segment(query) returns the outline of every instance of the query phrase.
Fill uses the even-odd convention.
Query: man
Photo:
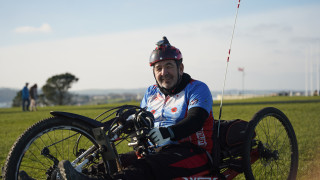
[[[29,107],[30,103],[29,95],[28,84],[30,83],[26,83],[23,89],[22,90],[22,110],[25,111],[29,111]]]
[[[37,111],[37,100],[38,96],[37,89],[37,84],[35,84],[31,87],[29,92],[31,101],[30,106],[30,111]]]
[[[141,107],[144,107],[154,115],[155,121],[155,128],[151,130],[149,134],[152,140],[158,147],[158,153],[147,156],[141,159],[137,159],[129,166],[122,171],[114,175],[113,179],[144,179],[148,180],[157,179],[172,179],[178,177],[185,177],[197,175],[203,175],[211,169],[209,157],[212,149],[213,118],[212,113],[212,97],[209,89],[204,83],[192,79],[188,74],[184,73],[184,66],[182,63],[182,55],[180,51],[169,43],[165,36],[163,39],[157,43],[157,47],[152,53],[150,59],[150,64],[153,68],[153,74],[156,80],[156,84],[148,88],[141,103]],[[91,179],[81,174],[76,172],[68,161],[61,161],[59,165],[61,175],[67,179]]]

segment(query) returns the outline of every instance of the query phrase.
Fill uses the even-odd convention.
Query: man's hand
[[[163,127],[155,127],[157,128],[153,128],[148,134],[150,138],[151,141],[157,145],[160,145],[165,143],[170,140],[170,134],[167,128]]]

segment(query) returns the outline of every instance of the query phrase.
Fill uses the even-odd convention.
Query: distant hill
[[[70,91],[72,93],[78,95],[77,98],[85,97],[89,98],[94,96],[113,97],[117,95],[131,95],[131,97],[135,96],[136,97],[143,97],[143,95],[146,91],[146,88],[138,88],[136,89],[93,89]],[[231,89],[229,90],[225,90],[224,94],[227,96],[228,95],[237,95],[244,94],[257,95],[280,94],[278,93],[287,94],[291,94],[292,92],[291,91],[275,90],[245,90],[245,92],[241,92],[240,90],[235,89]],[[0,88],[0,108],[7,107],[11,107],[11,104],[13,99],[16,95],[19,90],[18,89],[4,88]],[[218,97],[221,93],[221,91],[212,91],[212,96],[215,101]],[[39,88],[39,94],[41,94],[41,90]],[[303,94],[302,90],[298,93]],[[296,91],[297,92],[293,92],[293,94],[293,95],[298,92]]]
[[[72,93],[80,95],[84,95],[93,96],[98,95],[119,94],[143,94],[146,92],[146,88],[138,88],[136,89],[91,89],[81,90],[69,91]],[[16,95],[16,94],[19,90],[18,89],[4,88],[0,88],[0,102],[11,102]],[[279,92],[279,90],[247,90],[243,93],[246,94],[269,94]],[[225,90],[225,95],[232,94],[237,94],[241,93],[241,91],[234,89],[230,90]],[[212,91],[213,98],[219,94],[221,94],[221,91]],[[42,93],[40,91],[40,89],[38,93]]]
[[[19,90],[15,89],[5,88],[0,88],[0,102],[11,102],[16,95]]]
[[[146,92],[146,88],[139,88],[137,89],[93,89],[81,90],[71,91],[71,93],[74,93],[80,95],[90,95],[88,96],[95,95],[100,95],[117,94],[144,94]]]
[[[118,94],[123,94],[127,93],[136,94],[144,94],[146,90],[147,89],[139,88],[137,89],[93,89],[81,90],[71,91],[69,92],[74,93],[80,95],[88,95],[90,96],[95,95],[99,95]],[[0,102],[11,102],[16,95],[19,90],[18,89],[4,88],[0,88]],[[40,91],[40,89],[38,93],[42,93]]]

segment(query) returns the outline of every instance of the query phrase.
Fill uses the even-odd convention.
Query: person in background
[[[37,100],[38,96],[37,89],[37,84],[34,84],[30,89],[30,93],[29,91],[31,101],[30,104],[30,111],[37,111]]]
[[[29,91],[28,88],[28,84],[30,83],[26,83],[22,90],[22,110],[25,111],[29,111],[30,99]]]

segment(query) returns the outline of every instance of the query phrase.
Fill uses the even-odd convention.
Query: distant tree
[[[46,99],[51,103],[55,105],[63,105],[68,104],[71,102],[72,96],[68,91],[71,87],[71,85],[79,80],[77,77],[69,73],[64,73],[66,74],[61,74],[50,77],[46,82],[46,83],[42,88],[43,93]]]
[[[18,91],[16,95],[12,101],[12,107],[18,107],[22,105],[22,90]]]

